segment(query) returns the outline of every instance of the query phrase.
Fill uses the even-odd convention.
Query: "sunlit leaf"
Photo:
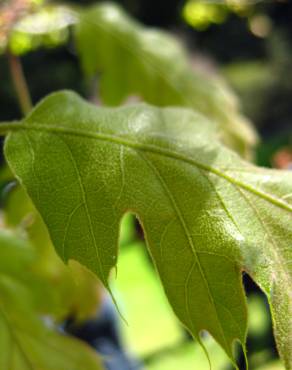
[[[242,270],[250,274],[266,293],[271,305],[278,348],[289,370],[292,363],[291,352],[292,324],[291,257],[292,173],[255,167],[245,162],[221,144],[207,128],[208,124],[203,117],[187,110],[175,108],[162,109],[141,105],[113,109],[96,107],[85,102],[72,92],[62,92],[49,96],[21,124],[10,126],[16,131],[9,134],[5,148],[6,157],[13,171],[27,190],[47,225],[53,242],[59,254],[65,261],[76,259],[96,273],[107,288],[110,269],[116,265],[119,225],[122,215],[129,210],[138,216],[145,233],[147,244],[158,271],[168,298],[176,314],[197,339],[201,330],[207,330],[219,342],[231,359],[234,340],[238,339],[244,346],[246,333],[246,306],[241,280]]]
[[[74,12],[67,7],[63,6],[54,6],[43,6],[37,11],[31,14],[29,14],[20,19],[13,27],[10,33],[8,41],[9,48],[12,53],[19,55],[26,53],[39,47],[55,47],[67,41],[69,33],[68,32],[68,27],[76,22],[77,18]]]

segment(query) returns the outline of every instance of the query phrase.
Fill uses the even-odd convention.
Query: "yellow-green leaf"
[[[95,352],[82,342],[59,333],[54,328],[47,325],[45,321],[39,317],[34,304],[34,287],[28,279],[25,270],[29,270],[34,257],[33,251],[26,242],[8,232],[1,230],[0,235],[0,347],[0,369],[19,370],[85,370],[101,370],[100,361]],[[47,290],[43,285],[43,299],[46,300]]]
[[[233,342],[238,339],[244,347],[246,332],[246,307],[240,272],[245,271],[265,290],[271,304],[278,347],[288,369],[292,369],[292,298],[291,260],[292,220],[292,173],[259,168],[244,161],[217,140],[205,118],[189,110],[174,108],[156,108],[144,104],[119,108],[98,108],[85,102],[72,92],[61,92],[50,96],[37,106],[32,113],[19,124],[13,124],[5,145],[6,157],[13,171],[27,190],[48,227],[53,242],[59,254],[65,261],[76,259],[96,273],[107,287],[110,270],[116,265],[119,226],[122,215],[129,210],[139,218],[145,233],[147,244],[170,302],[177,316],[197,339],[202,330],[208,330],[233,360]]]

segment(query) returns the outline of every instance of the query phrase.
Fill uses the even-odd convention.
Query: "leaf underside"
[[[246,304],[240,274],[245,270],[267,294],[271,305],[278,348],[288,370],[292,368],[292,306],[291,267],[292,173],[259,168],[245,162],[218,142],[205,118],[191,111],[173,108],[155,108],[144,104],[118,108],[98,108],[87,103],[72,92],[62,92],[46,97],[20,125],[18,130],[9,134],[5,144],[5,154],[11,168],[29,194],[48,227],[55,248],[64,261],[75,259],[94,271],[107,288],[110,270],[116,265],[120,220],[125,212],[130,211],[138,217],[144,230],[147,244],[170,303],[179,318],[197,340],[201,330],[208,330],[234,362],[233,342],[238,339],[244,347],[246,336]]]

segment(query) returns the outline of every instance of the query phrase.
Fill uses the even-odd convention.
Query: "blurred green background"
[[[205,1],[197,0],[124,0],[117,2],[125,7],[127,11],[146,25],[167,29],[181,39],[189,48],[193,62],[210,72],[222,75],[239,96],[243,112],[251,119],[262,137],[257,149],[256,162],[261,165],[282,168],[291,168],[292,124],[292,2],[283,0],[252,1],[248,0]],[[178,322],[170,309],[144,247],[144,242],[138,227],[133,218],[128,217],[122,227],[121,253],[118,265],[118,278],[113,280],[113,287],[120,306],[128,323],[120,322],[123,337],[130,351],[143,361],[148,370],[196,369],[203,370],[209,368],[206,356],[198,345],[193,343]],[[34,104],[48,93],[62,89],[72,89],[90,99],[90,89],[80,69],[70,34],[61,39],[51,40],[25,54],[26,40],[15,40],[15,47],[21,55],[24,70]],[[272,334],[271,320],[266,300],[252,281],[245,275],[244,280],[248,296],[250,317],[249,323],[248,355],[250,362],[250,369],[267,370],[279,370],[284,368],[278,361]],[[21,115],[10,76],[6,57],[3,53],[0,57],[1,84],[0,89],[0,120],[19,119]],[[206,335],[205,342],[216,369],[231,369],[223,351]],[[92,3],[97,1],[74,0],[75,5],[82,5]]]

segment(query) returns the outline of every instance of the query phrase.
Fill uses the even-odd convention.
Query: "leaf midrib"
[[[229,182],[238,186],[246,190],[287,211],[292,213],[292,206],[281,199],[277,198],[272,195],[234,178],[222,172],[216,168],[200,162],[174,151],[154,145],[137,142],[118,136],[96,132],[86,132],[77,129],[51,125],[29,123],[31,124],[19,124],[11,127],[14,132],[22,130],[32,130],[58,134],[70,135],[80,137],[84,137],[98,140],[111,142],[117,144],[144,151],[149,152],[185,162],[193,165],[199,168],[210,172],[224,179]]]

